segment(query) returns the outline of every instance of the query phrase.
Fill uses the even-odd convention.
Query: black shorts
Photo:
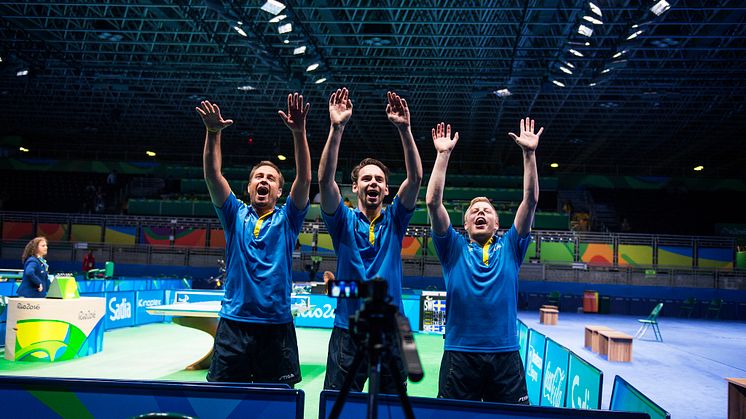
[[[444,351],[440,370],[438,398],[484,401],[517,404],[529,404],[523,364],[518,351],[499,353],[477,353],[453,351]]]
[[[348,330],[337,327],[334,327],[329,341],[326,374],[324,382],[324,389],[341,390],[345,378],[350,372],[355,354],[357,350],[357,346]],[[398,390],[390,369],[390,362],[386,359],[382,359],[380,383],[380,393],[391,394],[397,394]],[[366,356],[358,369],[353,372],[354,376],[351,387],[351,391],[361,392],[368,377],[368,369],[369,357]],[[405,391],[407,374],[401,358],[398,342],[391,342],[387,346],[392,349],[390,353],[394,360],[399,372]]]
[[[211,365],[206,380],[213,382],[250,382],[285,383],[292,386],[301,381],[301,376],[295,327],[292,322],[284,324],[269,324],[242,322],[221,318],[217,328]]]

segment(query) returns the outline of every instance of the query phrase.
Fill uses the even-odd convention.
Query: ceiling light
[[[622,50],[624,51],[620,51],[613,55],[612,58],[618,58],[622,56],[624,54],[628,52],[628,50]]]
[[[599,16],[602,16],[602,12],[600,8],[598,6],[591,2],[588,2],[589,6],[592,12]]]
[[[287,39],[286,39],[284,40],[283,41],[284,44],[288,44],[291,42]]]
[[[512,95],[512,93],[506,88],[502,89],[500,89],[493,92],[493,93],[499,97],[507,97]]]
[[[27,76],[29,72],[28,70],[19,70],[16,75],[19,77],[23,76]]]
[[[325,82],[326,81],[328,80],[324,77],[318,79],[313,83],[318,84],[320,84]]]
[[[702,165],[698,165],[693,168],[694,171],[702,171],[704,168],[704,166]]]
[[[594,24],[599,25],[603,25],[603,22],[591,16],[587,15],[583,17],[583,19]]]
[[[287,18],[287,15],[283,15],[285,14],[276,16],[269,20],[269,23],[277,23]]]
[[[29,149],[26,148],[21,146],[20,148],[19,146],[19,150],[22,152],[29,152]]]
[[[602,73],[600,74],[604,74],[610,72],[610,68],[606,68],[600,72]]]
[[[638,30],[630,35],[625,39],[630,40],[631,40],[637,37],[644,32],[642,30]]]
[[[241,25],[243,25],[243,22],[241,21],[237,21],[236,24],[240,26]]]
[[[555,162],[553,163],[551,163],[550,166],[552,168],[558,168],[559,166],[559,164]]]
[[[563,72],[567,74],[573,74],[571,70],[563,66],[559,66],[559,69]]]
[[[319,67],[319,63],[314,63],[310,65],[309,65],[306,70],[308,72],[314,71],[315,70]]]
[[[593,29],[589,27],[582,24],[580,24],[578,28],[578,33],[587,37],[591,37],[593,33]]]
[[[291,23],[288,23],[278,26],[278,32],[281,34],[288,33],[292,31],[292,25]]]
[[[652,6],[650,10],[657,16],[659,16],[666,11],[670,9],[670,4],[665,0],[661,0],[656,3],[656,4]]]
[[[245,85],[237,87],[237,90],[244,91],[249,91],[256,90],[256,88],[250,85]]]
[[[584,55],[578,51],[574,49],[569,49],[568,51],[572,54],[579,57],[584,57]]]
[[[278,1],[274,0],[267,0],[260,8],[265,11],[274,15],[278,15],[281,11],[285,9],[286,6],[282,3]]]
[[[566,61],[562,61],[563,64],[568,67],[574,69],[575,67],[574,65]]]
[[[597,85],[597,84],[596,82],[592,82],[588,84],[590,85],[588,86],[593,87]]]
[[[237,31],[236,32],[242,36],[246,37],[248,36],[246,32],[241,28],[238,26],[234,26],[233,29]]]
[[[296,55],[304,54],[306,51],[306,46],[302,46],[298,47],[293,50],[293,54]]]
[[[556,80],[552,80],[552,83],[560,87],[567,87],[563,83]]]
[[[155,157],[156,155],[156,153],[152,151],[148,150],[147,152],[146,150],[146,155],[150,157]]]
[[[278,154],[277,156],[278,160],[283,161],[284,161],[288,158],[287,157],[281,154]]]

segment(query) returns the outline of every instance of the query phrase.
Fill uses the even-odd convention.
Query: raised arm
[[[225,128],[233,124],[233,120],[224,120],[221,115],[219,107],[215,104],[211,104],[209,101],[202,101],[200,107],[195,108],[198,113],[201,117],[206,128],[206,134],[203,152],[203,168],[204,176],[211,199],[214,205],[219,207],[223,205],[231,192],[229,184],[222,174],[221,131]]]
[[[308,204],[311,179],[311,162],[306,133],[306,117],[310,108],[310,104],[303,102],[303,96],[296,93],[288,95],[288,110],[287,114],[280,109],[278,113],[287,127],[291,130],[294,143],[294,151],[296,166],[296,176],[291,187],[289,196],[296,208],[303,209]]]
[[[422,164],[415,141],[412,134],[410,120],[410,113],[406,100],[391,91],[387,93],[388,102],[386,110],[388,118],[398,129],[404,151],[404,154],[407,177],[402,183],[398,191],[398,195],[403,206],[408,209],[413,209],[415,206],[423,176]]]
[[[534,133],[534,120],[527,117],[520,121],[520,137],[510,131],[509,135],[521,148],[523,152],[524,169],[523,190],[523,199],[517,210],[514,222],[515,227],[521,238],[530,232],[539,196],[539,189],[537,167],[535,152],[538,146],[540,136],[543,132],[543,127],[536,133]]]
[[[439,235],[443,235],[448,229],[451,223],[448,213],[442,202],[444,188],[447,168],[451,152],[457,143],[459,138],[457,131],[451,140],[451,126],[442,122],[432,129],[432,138],[437,153],[432,173],[427,186],[426,202],[431,220],[431,226],[434,232]]]
[[[324,212],[331,215],[338,207],[341,197],[340,191],[335,179],[338,157],[339,148],[344,129],[352,114],[353,105],[349,97],[349,91],[345,88],[341,88],[332,93],[329,100],[330,128],[329,135],[321,156],[318,172],[319,183],[321,198],[321,207]]]

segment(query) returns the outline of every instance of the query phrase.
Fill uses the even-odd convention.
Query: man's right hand
[[[451,137],[451,128],[450,124],[446,125],[443,121],[442,123],[436,125],[436,127],[432,129],[432,137],[437,153],[447,152],[450,153],[458,142],[459,136],[458,131],[454,135],[452,140]]]
[[[208,101],[202,101],[201,106],[195,108],[201,117],[208,132],[212,133],[216,133],[233,124],[233,120],[224,120],[220,114],[220,110],[217,104],[212,104]]]
[[[343,89],[338,89],[330,95],[329,104],[329,109],[331,125],[335,127],[344,127],[351,117],[353,105],[349,97],[349,93],[347,88],[341,88]]]

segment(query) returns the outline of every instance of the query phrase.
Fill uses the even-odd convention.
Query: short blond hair
[[[482,196],[476,197],[471,200],[469,205],[465,211],[462,216],[462,222],[465,227],[466,223],[466,218],[470,208],[475,204],[479,202],[485,202],[489,204],[493,209],[495,211],[496,219],[499,225],[499,217],[496,209],[489,198]]]

